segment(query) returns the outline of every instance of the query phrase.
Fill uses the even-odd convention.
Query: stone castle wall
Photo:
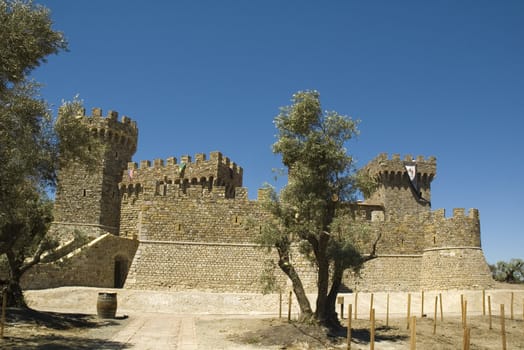
[[[192,289],[204,291],[231,292],[261,292],[260,279],[267,259],[275,256],[269,255],[260,246],[252,244],[172,242],[164,241],[142,241],[132,265],[126,283],[126,288],[141,289],[166,289],[178,291]],[[282,273],[277,272],[278,280],[281,285],[285,285],[286,281]]]
[[[455,208],[451,217],[446,217],[443,209],[415,215],[408,215],[402,218],[393,217],[383,222],[369,222],[369,232],[382,235],[377,247],[377,258],[366,263],[358,275],[347,273],[346,286],[364,291],[392,290],[414,290],[487,288],[493,285],[490,271],[482,252],[480,238],[480,224],[478,210],[472,209],[466,214],[463,208]],[[363,252],[371,248],[364,246]]]
[[[276,262],[276,252],[269,253],[255,242],[267,216],[258,200],[249,200],[247,190],[242,187],[243,169],[218,152],[181,157],[179,162],[174,156],[166,160],[142,161],[139,165],[130,161],[136,147],[138,132],[136,124],[125,117],[118,121],[116,112],[111,112],[104,119],[100,109],[94,109],[91,117],[80,116],[79,120],[88,124],[92,133],[105,144],[104,159],[94,174],[89,174],[80,165],[61,170],[55,206],[55,221],[52,230],[60,236],[71,238],[74,229],[93,237],[103,236],[67,255],[69,267],[59,262],[35,267],[24,284],[36,288],[66,285],[121,286],[123,275],[128,275],[124,285],[128,288],[244,292],[258,292],[261,288],[259,280],[269,258]],[[431,158],[392,155],[381,154],[361,170],[377,185],[364,202],[349,204],[345,207],[346,229],[357,231],[357,242],[364,254],[371,251],[371,241],[378,236],[377,258],[369,261],[357,272],[347,271],[343,282],[346,288],[364,291],[397,291],[426,289],[485,288],[491,286],[492,280],[480,246],[480,222],[477,210],[455,209],[452,217],[446,218],[443,210],[430,211],[431,182],[436,174],[436,158]],[[316,291],[316,268],[295,250],[291,255],[307,291]],[[417,164],[417,190],[411,185],[405,167],[406,162]],[[289,282],[277,267],[275,278],[281,287]],[[103,235],[108,232],[121,237]]]
[[[134,191],[128,192],[129,186],[123,186],[126,190],[122,198],[122,212],[121,235],[130,238],[138,238],[140,245],[130,270],[125,288],[146,289],[150,288],[177,290],[195,289],[213,291],[246,292],[260,292],[262,287],[259,281],[268,259],[276,261],[276,252],[268,253],[266,249],[255,243],[261,224],[267,215],[262,209],[258,201],[248,200],[247,190],[243,188],[236,188],[233,198],[226,198],[226,187],[216,185],[210,193],[207,187],[195,186],[184,189],[176,184],[163,185],[160,191],[148,191],[142,185],[139,192]],[[297,263],[304,277],[304,284],[308,290],[313,290],[316,283],[314,270],[308,262],[304,261]],[[277,268],[275,275],[279,285],[285,285],[287,281],[283,273]],[[297,252],[294,256],[300,256]]]
[[[246,191],[237,191],[243,194],[240,198],[228,199],[224,197],[225,189],[221,187],[210,193],[199,188],[192,188],[183,193],[181,189],[176,188],[168,189],[162,194],[124,195],[122,201],[122,218],[120,235],[128,238],[137,237],[142,241],[149,240],[168,241],[236,243],[253,243],[256,227],[255,223],[260,221],[264,214],[256,201],[249,201],[244,195]]]
[[[49,263],[44,263],[36,265],[23,275],[21,282],[23,289],[32,289],[53,288],[63,286],[89,286],[111,288],[115,287],[115,270],[117,263],[123,264],[122,271],[128,271],[138,246],[138,241],[123,238],[107,233],[89,242],[87,245],[77,249],[56,261]],[[120,277],[125,279],[125,275]]]

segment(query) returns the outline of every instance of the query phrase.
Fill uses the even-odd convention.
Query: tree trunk
[[[321,324],[325,324],[326,308],[327,297],[328,293],[329,275],[329,264],[326,258],[319,260],[317,255],[317,263],[318,267],[317,278],[317,288],[318,292],[317,296],[316,305],[315,315]]]
[[[301,319],[310,319],[313,315],[311,307],[300,278],[293,266],[289,262],[289,253],[288,249],[283,249],[280,247],[276,247],[279,254],[279,259],[278,264],[281,269],[288,277],[291,280],[293,289],[298,302],[301,314]]]
[[[22,289],[20,285],[20,281],[22,274],[21,267],[21,263],[16,259],[15,255],[12,250],[8,250],[6,253],[9,269],[9,279],[7,285],[7,306],[14,307],[27,308],[27,305],[24,299]]]
[[[312,244],[318,269],[317,276],[317,295],[315,316],[320,323],[321,324],[329,328],[329,324],[327,314],[327,303],[329,280],[329,260],[327,256],[327,248],[330,237],[324,230],[319,236],[316,244]],[[310,237],[309,242],[313,241]]]
[[[342,328],[342,326],[339,321],[337,312],[336,311],[336,303],[338,292],[342,283],[343,272],[344,270],[342,266],[336,260],[334,263],[332,279],[331,287],[329,293],[327,297],[325,311],[326,326],[332,330],[338,330]]]

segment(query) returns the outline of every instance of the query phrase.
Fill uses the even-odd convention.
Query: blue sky
[[[51,9],[54,29],[64,32],[69,42],[69,51],[53,56],[32,75],[44,85],[41,96],[55,107],[79,94],[87,109],[100,106],[104,111],[115,110],[136,120],[139,126],[139,142],[134,161],[220,151],[244,168],[244,183],[252,199],[265,181],[280,187],[281,181],[276,183],[271,169],[283,166],[270,149],[276,137],[273,119],[296,91],[314,89],[320,91],[323,107],[361,120],[359,137],[347,145],[361,167],[380,153],[437,156],[437,175],[432,185],[432,209],[445,208],[449,216],[455,207],[480,209],[483,249],[489,263],[524,257],[523,206],[524,140],[524,2],[519,0],[491,1],[276,1],[152,1],[50,0],[37,2]]]

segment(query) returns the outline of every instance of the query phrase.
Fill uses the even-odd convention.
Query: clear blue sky
[[[255,198],[257,189],[265,182],[274,183],[272,169],[281,167],[280,160],[270,152],[276,131],[272,122],[280,106],[289,105],[292,93],[313,88],[320,92],[324,109],[337,111],[361,120],[359,137],[347,145],[361,167],[381,152],[431,156],[437,156],[437,174],[432,187],[432,208],[445,208],[449,216],[454,207],[479,208],[481,217],[482,244],[488,263],[524,257],[524,181],[524,0],[489,1],[240,1],[144,1],[42,0],[37,2],[51,9],[55,29],[64,32],[69,42],[69,51],[52,57],[33,74],[35,78],[45,84],[41,95],[55,107],[78,93],[88,109],[100,106],[105,112],[112,109],[137,121],[140,130],[138,149],[133,161],[220,151],[244,168],[244,186],[249,188],[250,198]]]

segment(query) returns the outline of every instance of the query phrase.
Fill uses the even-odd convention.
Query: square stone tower
[[[122,179],[122,175],[136,150],[138,135],[136,123],[125,116],[119,121],[117,112],[111,111],[103,118],[101,108],[93,108],[91,116],[82,115],[77,118],[78,122],[85,123],[94,137],[98,137],[101,141],[103,146],[103,157],[99,164],[93,172],[88,172],[84,164],[74,164],[59,170],[57,191],[55,201],[53,231],[59,235],[61,242],[71,239],[74,230],[82,231],[90,236],[95,237],[107,232],[118,235],[120,220],[120,199],[118,185]]]

